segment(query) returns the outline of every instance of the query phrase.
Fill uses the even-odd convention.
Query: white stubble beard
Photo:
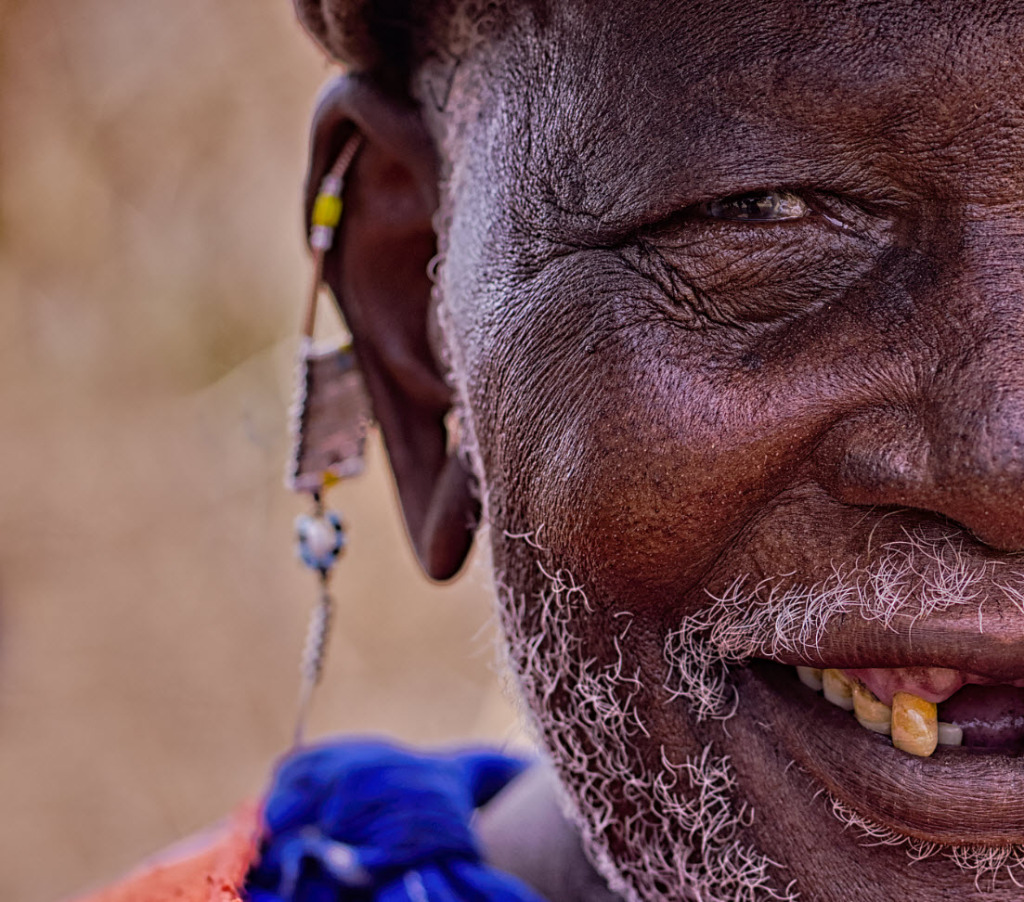
[[[636,740],[651,738],[637,700],[644,691],[642,671],[630,662],[626,641],[631,615],[621,615],[621,633],[613,642],[617,657],[604,661],[591,657],[577,628],[589,609],[584,591],[564,569],[553,574],[544,570],[546,588],[532,601],[498,579],[500,613],[509,668],[541,742],[548,750],[563,787],[563,809],[579,831],[590,859],[614,891],[629,902],[651,902],[663,899],[688,899],[703,902],[756,902],[797,899],[793,886],[779,885],[776,863],[752,847],[743,833],[755,817],[751,807],[737,798],[735,775],[727,756],[718,755],[712,744],[681,761],[673,761],[662,746],[659,767],[649,767]]]

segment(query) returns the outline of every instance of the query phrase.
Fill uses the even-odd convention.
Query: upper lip
[[[942,667],[974,674],[996,682],[1011,682],[1024,678],[1024,616],[1018,608],[995,603],[971,608],[959,607],[915,621],[897,620],[887,625],[866,621],[856,616],[840,616],[809,646],[802,646],[799,651],[782,650],[771,655],[772,660],[787,664],[826,668]]]

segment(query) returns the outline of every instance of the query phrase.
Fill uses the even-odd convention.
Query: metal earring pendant
[[[342,480],[358,475],[363,471],[366,435],[371,416],[369,401],[350,345],[318,346],[314,339],[318,300],[322,288],[324,262],[342,218],[344,178],[362,143],[363,138],[358,132],[350,138],[322,183],[313,209],[310,239],[314,262],[313,282],[308,300],[298,358],[295,397],[290,416],[293,445],[286,481],[291,490],[311,496],[313,512],[297,517],[295,526],[298,557],[318,575],[319,587],[318,601],[312,612],[301,664],[301,686],[293,744],[301,745],[312,695],[322,676],[324,656],[335,605],[328,588],[333,569],[344,550],[347,539],[340,514],[325,507],[324,497],[328,489]]]

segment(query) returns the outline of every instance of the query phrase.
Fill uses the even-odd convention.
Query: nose
[[[925,416],[915,416],[909,411],[875,411],[858,417],[833,431],[827,444],[841,447],[826,481],[832,494],[844,503],[922,509],[956,521],[982,542],[1001,551],[1024,551],[1024,396],[1019,404],[997,403],[954,409],[934,404]]]
[[[929,351],[917,357],[903,399],[875,402],[834,427],[821,448],[827,462],[826,487],[845,503],[916,508],[956,521],[982,542],[1001,551],[1024,551],[1024,274],[1016,257],[1012,266],[1002,253],[996,266],[990,256],[985,267],[961,268],[959,277],[950,281],[944,299],[937,296],[918,304],[918,336],[927,328]]]

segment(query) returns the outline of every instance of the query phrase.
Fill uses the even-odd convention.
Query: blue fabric
[[[259,862],[246,878],[249,902],[544,902],[521,882],[486,865],[470,824],[474,810],[487,802],[526,767],[528,763],[489,750],[471,749],[445,754],[421,754],[379,741],[343,741],[304,749],[285,759],[277,770],[263,810],[267,831]]]

